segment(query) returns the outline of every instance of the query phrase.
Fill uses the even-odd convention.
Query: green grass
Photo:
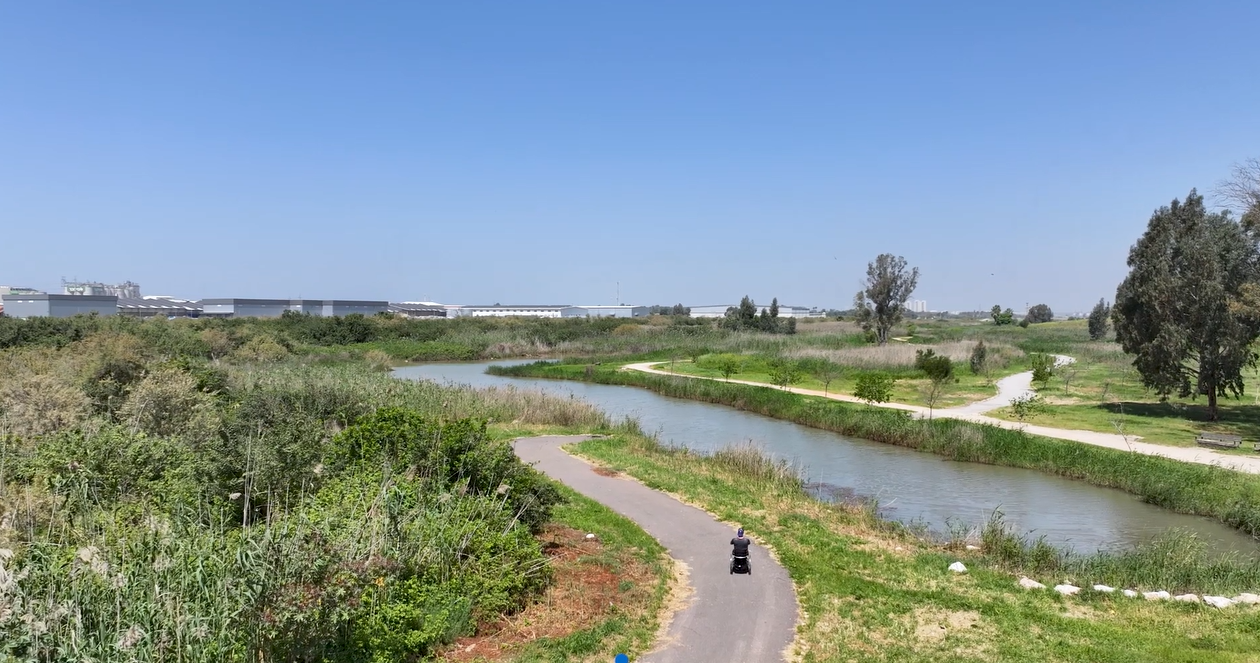
[[[1260,476],[1045,437],[957,420],[913,420],[903,412],[794,394],[777,389],[618,370],[618,364],[587,365],[539,363],[509,367],[491,367],[495,374],[568,379],[643,387],[668,396],[721,404],[846,435],[918,449],[955,460],[1033,469],[1101,486],[1121,489],[1152,504],[1178,512],[1208,516],[1251,535],[1260,537]]]
[[[799,482],[742,471],[738,464],[662,447],[639,437],[594,439],[575,446],[576,452],[673,494],[749,531],[754,541],[772,547],[796,584],[805,619],[797,629],[805,663],[840,661],[1186,661],[1255,661],[1260,650],[1260,613],[1249,608],[1220,611],[1200,605],[1154,603],[1084,590],[1078,597],[1064,598],[1050,591],[1019,590],[1010,556],[986,547],[979,552],[947,551],[875,520],[869,512],[818,503],[801,492]],[[1104,565],[1060,566],[1055,574],[1038,577],[1048,585],[1066,581],[1087,587],[1101,580],[1072,574],[1103,572]],[[1157,560],[1129,558],[1127,562],[1112,560],[1112,577],[1123,577],[1125,565],[1149,566]],[[945,566],[960,559],[970,568],[966,575],[950,574]],[[1220,590],[1231,581],[1217,581]]]
[[[666,553],[659,543],[630,520],[591,500],[561,485],[561,491],[568,501],[553,510],[553,522],[584,532],[595,533],[604,547],[599,556],[582,559],[580,563],[595,565],[616,573],[625,559],[634,559],[651,570],[650,583],[638,587],[624,580],[618,590],[627,595],[624,604],[610,616],[589,627],[581,629],[560,638],[540,638],[525,645],[511,655],[510,660],[520,663],[560,663],[572,661],[612,660],[616,653],[638,654],[651,648],[658,625],[658,618],[669,590],[671,575]]]
[[[956,367],[955,374],[956,382],[947,385],[935,404],[937,408],[954,407],[989,398],[997,394],[993,380],[1025,369],[1022,364],[1016,364],[991,377],[973,374],[964,367]],[[902,369],[895,371],[888,371],[895,379],[892,402],[928,406],[927,391],[930,382],[921,372],[910,369]],[[823,391],[833,394],[853,395],[859,370],[851,369],[844,372],[827,386],[814,375],[805,374],[800,381],[793,383],[791,387]],[[718,379],[724,379],[725,375],[703,357],[699,365],[689,360],[660,363],[655,369],[679,374]],[[745,357],[743,367],[740,372],[731,375],[731,379],[736,380],[773,384],[768,363],[764,357]]]

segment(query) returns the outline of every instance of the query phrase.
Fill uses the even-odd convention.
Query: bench
[[[1223,448],[1239,448],[1242,441],[1242,436],[1203,432],[1199,432],[1195,442],[1199,445]]]

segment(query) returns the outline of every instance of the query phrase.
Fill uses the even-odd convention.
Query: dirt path
[[[687,567],[691,594],[688,604],[674,616],[664,643],[660,643],[656,651],[638,660],[654,663],[759,663],[785,660],[785,653],[793,640],[798,611],[794,588],[786,571],[761,548],[754,537],[751,552],[752,575],[729,575],[728,564],[733,527],[719,522],[706,513],[628,478],[610,477],[595,473],[591,466],[561,450],[562,445],[579,441],[586,436],[552,436],[520,439],[513,443],[518,456],[550,477],[630,518],[667,548],[671,556]]]
[[[1234,456],[1196,447],[1175,447],[1143,442],[1135,436],[1123,436],[1116,434],[1024,424],[985,416],[984,413],[1009,405],[1011,400],[1031,391],[1031,372],[1025,372],[1003,378],[997,382],[998,396],[957,408],[936,409],[931,416],[964,420],[1014,430],[1022,430],[1030,434],[1138,453],[1205,465],[1216,465],[1243,472],[1260,474],[1260,457]],[[773,388],[765,383],[687,375],[658,370],[654,367],[662,362],[648,362],[627,365],[622,369],[683,378],[702,379]],[[846,402],[865,403],[856,397],[807,389],[788,387],[787,391],[800,394],[823,397]],[[930,416],[927,407],[897,403],[883,403],[876,406],[907,411],[918,417]],[[1060,364],[1075,361],[1070,357],[1055,355]]]

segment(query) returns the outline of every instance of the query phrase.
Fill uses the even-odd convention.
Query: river
[[[660,441],[709,452],[733,444],[750,442],[804,468],[809,481],[836,487],[859,498],[876,500],[884,516],[903,522],[922,524],[937,532],[947,532],[951,524],[982,525],[996,509],[1015,530],[1082,553],[1130,548],[1172,527],[1192,531],[1219,550],[1255,555],[1258,549],[1255,540],[1211,519],[1174,513],[1142,502],[1128,494],[1030,470],[949,461],[927,453],[849,437],[722,406],[665,397],[641,388],[562,381],[497,377],[485,374],[486,366],[525,362],[500,361],[483,363],[425,364],[396,368],[398,377],[468,384],[476,387],[503,386],[538,389],[565,396],[571,395],[597,405],[613,418],[636,417],[645,432],[658,434]]]

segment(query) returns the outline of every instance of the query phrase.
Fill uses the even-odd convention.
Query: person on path
[[[741,526],[737,531],[736,537],[731,540],[731,544],[733,548],[732,553],[733,557],[741,557],[745,559],[745,563],[750,570],[752,568],[748,560],[749,554],[749,548],[751,541],[744,535],[744,530]]]

